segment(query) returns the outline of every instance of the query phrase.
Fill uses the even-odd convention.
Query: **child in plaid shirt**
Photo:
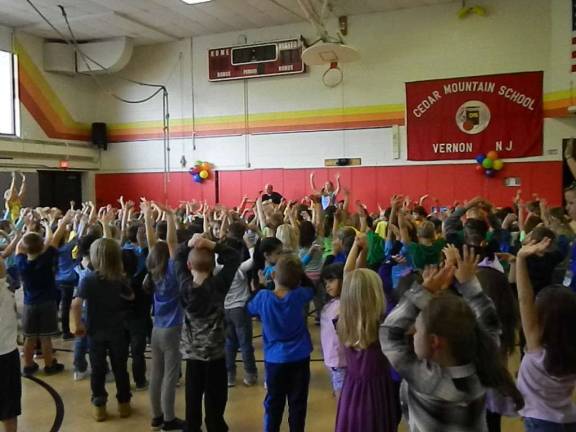
[[[487,388],[494,388],[504,395],[512,397],[518,410],[523,406],[523,399],[501,359],[496,342],[500,328],[494,304],[484,293],[475,275],[479,259],[464,246],[463,259],[458,253],[439,271],[430,268],[425,271],[423,284],[414,283],[397,306],[386,319],[380,330],[380,340],[383,351],[393,366],[403,378],[401,397],[404,415],[411,432],[485,432],[487,428],[485,418],[485,396]],[[452,283],[454,276],[456,280],[454,285],[460,296],[445,291]],[[413,348],[409,342],[407,332],[415,327]]]

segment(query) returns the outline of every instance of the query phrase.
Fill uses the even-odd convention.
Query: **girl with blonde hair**
[[[358,246],[349,253],[340,299],[340,310],[337,326],[338,335],[345,348],[347,371],[338,406],[336,425],[336,432],[362,431],[367,432],[396,432],[396,399],[390,373],[390,364],[382,352],[378,338],[380,325],[384,318],[386,303],[381,279],[374,271],[363,268],[353,270],[358,257]]]

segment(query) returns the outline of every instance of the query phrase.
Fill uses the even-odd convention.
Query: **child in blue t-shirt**
[[[60,220],[57,231],[52,235],[50,224],[45,221],[44,225],[46,238],[35,232],[30,231],[22,237],[16,248],[16,264],[21,278],[24,291],[23,330],[25,338],[24,349],[24,362],[23,375],[30,376],[36,373],[40,367],[33,360],[34,349],[38,341],[41,342],[45,365],[44,372],[49,375],[59,373],[64,370],[64,365],[57,362],[53,355],[53,350],[51,337],[59,335],[58,322],[57,303],[58,293],[55,281],[54,264],[57,254],[57,247],[66,232],[66,225],[72,221],[73,213],[69,212]]]
[[[275,290],[260,290],[248,305],[250,314],[259,316],[262,322],[267,391],[265,402],[265,432],[279,431],[286,399],[288,398],[290,430],[304,431],[307,406],[308,390],[310,378],[310,354],[313,348],[302,309],[315,297],[313,288],[300,286],[304,273],[300,260],[296,256],[286,255],[277,260],[273,276],[275,285]]]

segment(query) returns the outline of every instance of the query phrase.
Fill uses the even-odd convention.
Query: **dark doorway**
[[[67,171],[38,171],[39,189],[39,199],[41,207],[57,207],[64,211],[70,207],[70,201],[75,201],[77,207],[80,207],[82,200],[82,176],[81,172]]]

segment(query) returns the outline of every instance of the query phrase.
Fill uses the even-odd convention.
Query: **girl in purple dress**
[[[365,268],[352,270],[356,265],[356,258],[359,254],[361,259],[363,241],[361,235],[357,240],[348,258],[340,301],[340,312],[337,328],[339,337],[345,348],[347,371],[338,406],[336,425],[336,432],[395,432],[397,428],[395,407],[396,403],[390,372],[390,364],[382,352],[378,339],[379,326],[384,316],[386,306],[381,279],[374,271]]]

